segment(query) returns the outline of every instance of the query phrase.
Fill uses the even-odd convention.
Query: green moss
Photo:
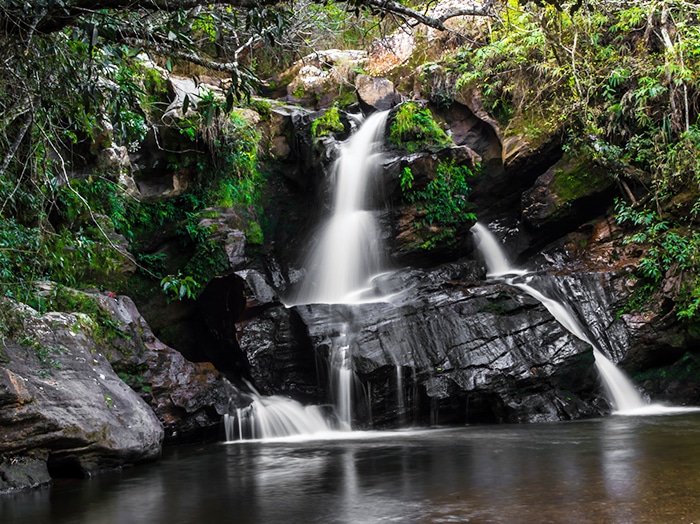
[[[389,130],[388,142],[412,153],[422,149],[433,147],[444,147],[453,145],[452,141],[434,119],[430,110],[413,101],[409,101],[399,106],[396,112],[392,115]]]
[[[263,120],[269,120],[272,112],[272,104],[269,100],[257,98],[252,98],[250,104],[250,108],[257,112]]]
[[[126,338],[127,334],[122,330],[118,322],[114,320],[111,314],[103,309],[96,298],[80,291],[56,284],[53,289],[38,306],[42,312],[49,311],[58,311],[82,314],[91,320],[85,325],[90,327],[94,340],[99,343],[108,343],[116,338]]]
[[[612,178],[605,172],[598,168],[590,162],[583,161],[579,161],[570,169],[559,169],[555,171],[551,186],[552,192],[564,203],[569,203],[598,192],[610,186],[613,182]]]
[[[338,107],[334,106],[329,108],[318,118],[311,123],[311,134],[313,138],[317,138],[328,135],[333,135],[344,132],[345,128],[340,118],[340,112]]]

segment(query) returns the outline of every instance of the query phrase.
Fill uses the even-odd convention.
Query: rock
[[[367,54],[363,51],[343,50],[327,50],[313,53],[301,59],[285,72],[267,81],[268,89],[264,91],[267,96],[282,97],[287,102],[300,105],[305,108],[320,109],[336,103],[341,106],[346,106],[356,101],[354,89],[347,87],[353,85],[357,69],[363,67]]]
[[[503,132],[497,121],[493,119],[484,106],[482,99],[482,93],[480,89],[469,87],[465,87],[455,92],[455,102],[465,106],[470,110],[473,115],[486,124],[489,125],[498,138],[499,142],[503,143],[504,139]]]
[[[241,350],[245,353],[250,366],[251,378],[256,389],[265,395],[278,394],[289,395],[297,400],[319,404],[324,401],[325,384],[319,384],[315,366],[316,357],[309,341],[304,334],[305,326],[294,310],[277,305],[265,309],[262,313],[240,324],[241,337],[240,342]]]
[[[586,158],[575,158],[568,154],[537,178],[534,185],[522,194],[522,220],[526,227],[537,232],[539,246],[548,243],[549,239],[561,236],[566,232],[574,229],[584,222],[604,212],[612,203],[612,197],[615,191],[614,179],[605,171]]]
[[[541,173],[560,159],[562,155],[560,138],[554,134],[550,136],[544,135],[536,140],[524,135],[511,135],[504,138],[502,142],[502,158],[504,169],[509,173],[513,173],[519,176],[526,176],[533,173]]]
[[[387,243],[391,257],[403,264],[423,265],[440,264],[466,255],[464,238],[470,238],[468,231],[473,223],[468,221],[447,226],[437,223],[425,225],[422,201],[408,202],[400,188],[401,175],[404,169],[409,168],[413,176],[413,189],[423,189],[437,177],[439,163],[452,163],[456,166],[466,166],[473,170],[481,157],[467,146],[452,146],[438,149],[432,152],[423,152],[393,157],[386,163],[384,172],[386,192],[390,196],[392,203],[386,217],[382,217],[386,229],[391,231]],[[454,231],[438,241],[430,240],[441,236],[446,227],[453,227]],[[430,248],[425,248],[428,243]]]
[[[162,121],[167,125],[173,125],[184,117],[191,116],[196,112],[197,106],[203,97],[211,92],[223,99],[223,93],[219,87],[213,85],[200,82],[195,82],[192,78],[179,77],[175,75],[168,75],[168,90],[171,96],[171,102],[165,111],[162,117]],[[186,97],[189,99],[187,113],[183,114],[184,101]]]
[[[246,249],[246,234],[240,229],[245,229],[247,225],[235,212],[234,208],[228,207],[206,208],[201,214],[205,217],[198,223],[198,227],[205,229],[208,233],[208,237],[209,241],[216,245],[223,245],[227,258],[229,267],[232,271],[246,266],[247,260],[245,253]]]
[[[365,69],[373,75],[380,76],[387,73],[396,67],[406,62],[414,52],[416,43],[415,38],[412,32],[400,31],[381,39],[376,40],[369,49]]]
[[[13,457],[0,462],[0,496],[11,492],[38,487],[50,483],[51,479],[45,458],[23,457]]]
[[[428,423],[431,412],[443,404],[451,407],[441,420],[463,420],[464,411],[469,405],[468,419],[513,422],[560,420],[599,414],[603,406],[597,406],[598,386],[591,369],[594,360],[589,346],[567,333],[539,302],[513,288],[497,284],[468,285],[464,281],[446,279],[448,272],[401,272],[382,284],[387,291],[396,290],[389,301],[357,305],[307,305],[294,308],[307,325],[311,341],[318,354],[329,360],[332,350],[343,345],[349,346],[355,372],[366,390],[372,390],[371,411],[375,424],[396,423],[396,398],[388,394],[375,396],[374,392],[401,366],[418,393],[413,408],[420,413],[418,423]],[[452,275],[474,278],[478,273],[463,267]]]
[[[385,78],[374,78],[367,75],[358,75],[355,80],[355,86],[357,90],[358,98],[361,106],[365,112],[384,111],[388,110],[403,101],[402,97],[394,87],[393,83],[389,80]]]
[[[36,311],[6,299],[3,306],[11,311],[16,323],[21,326],[20,336],[4,338],[2,347],[5,358],[0,366],[0,424],[3,429],[0,439],[0,456],[9,457],[9,461],[32,461],[32,456],[45,462],[51,475],[90,475],[103,469],[158,458],[164,433],[161,424],[146,403],[116,375],[102,352],[103,347],[93,334],[92,321],[86,315],[54,312],[39,315]],[[31,469],[36,473],[17,474],[28,486],[46,481],[43,466],[34,464]],[[19,487],[14,480],[11,489]]]
[[[185,359],[182,354],[161,342],[154,334],[129,297],[100,294],[93,296],[100,307],[112,317],[119,334],[109,339],[105,354],[115,370],[150,405],[165,429],[165,443],[177,443],[218,439],[221,426],[221,418],[228,408],[228,381],[208,362],[191,362]]]

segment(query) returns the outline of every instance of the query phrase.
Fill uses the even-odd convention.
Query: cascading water
[[[305,406],[298,402],[281,396],[273,396],[265,397],[253,392],[251,404],[247,407],[236,409],[234,413],[224,415],[224,425],[226,437],[226,441],[269,439],[299,435],[322,435],[334,431],[320,406]]]
[[[384,130],[388,112],[379,112],[367,118],[356,133],[342,145],[332,173],[334,188],[332,213],[306,263],[307,273],[294,301],[286,305],[323,304],[343,304],[344,314],[352,316],[350,305],[366,301],[372,278],[381,272],[384,266],[384,254],[373,212],[368,207],[368,191],[374,174],[378,171]],[[297,402],[280,396],[263,397],[255,393],[251,394],[252,402],[248,407],[227,415],[225,423],[227,440],[260,439],[284,437],[295,435],[316,435],[331,431],[337,426],[342,430],[352,429],[354,391],[357,381],[352,368],[352,344],[353,334],[351,322],[339,322],[340,337],[330,350],[331,382],[335,413],[332,423],[318,406],[305,407]]]
[[[369,208],[368,189],[380,166],[383,133],[389,112],[379,112],[368,117],[362,124],[359,130],[343,144],[332,174],[334,185],[332,214],[307,262],[307,275],[297,296],[296,304],[340,304],[351,305],[367,301],[372,279],[382,271],[385,265],[383,248],[373,211]],[[353,392],[356,380],[352,367],[352,327],[345,322],[341,327],[340,342],[332,347],[330,356],[333,392],[337,415],[342,429],[351,429],[353,414]]]
[[[517,281],[516,278],[504,278],[505,282],[524,291],[543,304],[552,315],[562,326],[579,339],[589,344],[593,349],[596,366],[601,376],[603,384],[617,412],[637,412],[647,406],[628,378],[605,356],[586,333],[586,329],[580,324],[566,305],[543,294],[526,283]],[[488,228],[478,223],[473,226],[472,231],[477,241],[477,246],[484,257],[489,277],[495,277],[513,275],[524,275],[528,273],[520,269],[512,268],[498,241]]]
[[[368,189],[373,178],[380,167],[379,159],[381,154],[382,138],[388,112],[379,112],[368,117],[357,132],[343,145],[333,170],[334,192],[332,214],[307,262],[307,275],[295,302],[302,304],[320,303],[337,304],[349,304],[363,301],[360,294],[370,286],[372,277],[381,272],[384,266],[384,252],[373,212],[368,209]]]

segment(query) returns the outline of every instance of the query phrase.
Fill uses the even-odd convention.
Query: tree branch
[[[444,24],[448,19],[464,16],[494,16],[494,12],[493,7],[497,0],[485,0],[480,3],[474,3],[471,7],[459,9],[450,10],[438,17],[433,17],[402,5],[390,0],[356,0],[352,3],[360,7],[364,6],[380,11],[400,16],[405,19],[408,18],[432,28],[443,31],[448,31]]]
[[[69,25],[82,16],[98,13],[103,10],[126,11],[156,11],[171,12],[199,7],[220,5],[246,9],[280,4],[283,0],[75,0],[62,3],[45,1],[45,5],[39,4],[38,11],[31,13],[21,10],[14,11],[6,9],[0,11],[0,25],[6,34],[35,32],[40,33],[49,33],[58,31]],[[404,19],[410,19],[438,30],[447,30],[444,24],[448,19],[463,16],[494,16],[494,6],[498,0],[474,0],[472,6],[448,11],[437,18],[402,5],[392,0],[348,0],[349,4],[359,8],[366,8],[399,16]],[[322,4],[324,0],[313,0]]]

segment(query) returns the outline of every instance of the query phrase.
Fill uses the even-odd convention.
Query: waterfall
[[[306,263],[307,273],[296,302],[302,304],[318,303],[349,304],[362,301],[362,292],[371,287],[371,279],[382,271],[384,265],[384,252],[373,212],[368,209],[368,189],[374,176],[380,168],[379,160],[383,143],[382,139],[388,112],[380,112],[372,115],[365,120],[358,131],[343,144],[333,170],[334,192],[332,214],[320,235],[320,241],[313,249]]]
[[[325,434],[334,430],[328,422],[320,406],[304,406],[299,402],[280,396],[274,396],[264,397],[256,393],[251,393],[252,401],[248,407],[236,409],[234,413],[224,415],[224,427],[227,442],[254,439],[267,439],[303,435],[307,436]]]
[[[369,190],[372,186],[373,179],[380,169],[384,132],[388,111],[373,114],[364,121],[357,132],[342,145],[332,173],[332,180],[334,184],[332,213],[306,263],[307,274],[296,300],[296,304],[358,304],[373,298],[370,292],[372,279],[384,270],[384,250],[373,212],[370,208]],[[354,334],[350,323],[343,323],[338,343],[333,345],[330,350],[332,386],[337,416],[343,429],[352,429],[354,385],[357,381],[352,366],[352,339]]]
[[[578,321],[566,305],[543,294],[526,283],[516,282],[516,278],[506,278],[505,282],[524,291],[543,304],[552,315],[562,326],[579,339],[592,346],[595,362],[605,388],[617,412],[635,412],[647,406],[631,382],[600,350],[597,344],[588,336],[587,331]],[[472,231],[476,238],[478,248],[484,257],[487,268],[487,276],[524,275],[528,272],[511,267],[498,241],[488,228],[478,223],[473,226]]]
[[[373,277],[384,269],[384,253],[374,215],[369,206],[369,191],[373,177],[380,168],[382,140],[388,112],[380,112],[372,115],[363,122],[358,131],[342,144],[331,174],[333,189],[332,213],[305,263],[306,275],[294,300],[286,305],[322,304],[335,305],[357,304],[366,301]],[[278,396],[262,397],[250,385],[252,402],[246,409],[239,409],[225,416],[226,441],[275,438],[299,435],[314,436],[338,429],[352,430],[353,408],[357,379],[352,368],[352,346],[354,334],[351,322],[340,322],[338,343],[332,345],[329,357],[331,370],[330,377],[335,413],[331,423],[323,410],[317,406],[305,406],[293,400]],[[349,306],[342,306],[346,314],[353,316]]]

